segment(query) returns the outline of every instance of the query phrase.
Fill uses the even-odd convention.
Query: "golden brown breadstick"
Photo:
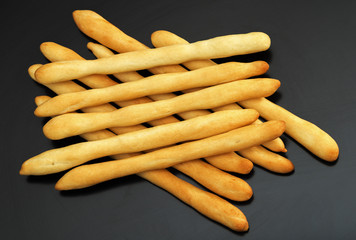
[[[169,73],[151,76],[141,80],[132,82],[124,83],[105,88],[95,89],[79,92],[63,94],[55,97],[40,106],[36,109],[35,114],[42,117],[52,116],[74,111],[83,108],[115,101],[131,100],[137,98],[156,94],[179,91],[192,88],[210,86],[232,81],[238,79],[243,63],[229,62],[192,71],[189,71],[181,73]]]
[[[235,231],[246,231],[248,228],[248,223],[246,218],[240,210],[225,200],[211,193],[202,190],[177,177],[165,169],[160,169],[138,173],[137,175],[172,194],[207,217],[224,225]],[[242,182],[231,176],[227,176],[226,173],[220,174],[216,174],[215,170],[210,168],[208,171],[204,171],[205,167],[202,172],[209,172],[209,178],[204,178],[200,176],[197,176],[197,180],[206,187],[220,194],[225,197],[229,197],[234,199],[241,194],[240,199],[247,198],[252,195],[252,191],[246,183]],[[36,98],[36,104],[39,105],[51,98],[47,96],[40,96]],[[97,133],[88,133],[83,137],[88,140],[98,139]],[[191,171],[188,173],[194,176],[197,174]],[[245,192],[236,186],[238,185],[242,186]],[[113,133],[105,130],[109,135]],[[185,165],[182,162],[180,166]],[[198,173],[202,173],[200,170]]]
[[[252,122],[258,117],[258,113],[254,110],[233,110],[214,113],[196,118],[175,123],[167,124],[120,135],[106,139],[96,141],[79,143],[56,149],[51,149],[29,159],[23,163],[20,173],[24,175],[41,175],[63,171],[96,158],[122,153],[127,153],[138,152],[165,146],[184,141],[202,138],[231,130],[243,126]]]
[[[214,166],[225,171],[234,172],[242,174],[247,174],[252,170],[253,166],[252,162],[247,159],[242,157],[234,152],[230,153],[226,153],[216,156],[211,156],[206,158],[207,161]],[[264,62],[260,61],[254,61],[256,62],[246,63],[240,65],[240,75],[238,79],[247,78],[258,75],[263,74],[268,68],[268,64]],[[89,42],[88,47],[98,58],[111,56],[114,53],[104,46],[103,45]],[[124,73],[118,73],[113,75],[123,82],[128,82],[140,80],[142,78],[140,75],[134,74],[137,72],[128,72]],[[205,115],[211,113],[206,110],[195,110],[177,114],[184,119],[188,119],[199,116]],[[175,97],[175,94],[160,94],[149,97],[155,100],[163,100]],[[168,68],[167,72],[172,69],[181,72],[187,71],[185,69],[178,65],[174,66],[164,66],[160,68]],[[163,119],[159,119],[148,122],[154,126],[164,124]],[[121,106],[123,105],[123,102],[120,102]],[[129,43],[125,46],[131,45]]]
[[[178,164],[173,167],[187,175],[192,178],[205,187],[210,190],[217,194],[235,201],[245,201],[251,198],[253,192],[251,188],[248,183],[241,179],[218,169],[208,164],[201,160],[194,160]],[[80,136],[87,140],[96,140],[103,139],[115,136],[111,131],[103,130],[99,132],[95,132],[87,133]],[[137,153],[126,153],[118,156],[114,155],[110,156],[114,159],[122,159],[122,155],[125,155],[126,158],[136,156],[141,154]],[[39,105],[51,98],[47,96],[39,96],[35,98],[36,105]]]
[[[240,128],[221,134],[190,142],[185,143],[171,147],[165,148],[131,158],[88,165],[84,165],[73,169],[66,173],[57,183],[55,187],[59,190],[64,190],[77,189],[90,186],[116,178],[149,170],[165,168],[187,161],[208,156],[220,154],[226,152],[236,151],[258,145],[264,142],[275,138],[281,135],[285,129],[285,125],[283,121],[270,121],[265,123],[256,125],[251,125]]]
[[[160,30],[153,33],[151,37],[152,44],[156,47],[162,47],[170,45],[179,44],[189,44],[189,42],[172,33],[167,31]],[[194,70],[198,69],[213,66],[217,64],[210,60],[200,60],[198,61],[191,61],[182,64],[190,70]],[[273,151],[280,152],[286,152],[285,146],[283,142],[279,137],[270,142],[264,143],[264,146]],[[230,104],[227,106],[220,107],[212,110],[216,111],[223,109],[241,109],[241,107],[236,104]],[[260,120],[256,120],[256,124],[261,122]],[[261,64],[265,63],[261,61]]]
[[[288,159],[276,153],[267,150],[261,146],[256,146],[251,148],[245,149],[239,151],[239,154],[247,158],[252,159],[253,163],[264,168],[273,172],[278,173],[284,174],[293,172],[294,168],[294,166],[292,162]]]
[[[325,132],[315,125],[297,116],[285,109],[279,106],[264,98],[259,98],[255,99],[252,99],[248,101],[241,101],[240,103],[243,107],[255,109],[260,112],[261,116],[267,120],[278,119],[282,120],[286,122],[286,133],[297,141],[314,154],[320,158],[327,161],[331,162],[337,160],[339,153],[339,149],[337,144],[333,138]]]
[[[261,116],[265,116],[267,120],[276,119],[280,119],[286,122],[286,133],[308,149],[322,159],[329,161],[333,161],[338,158],[339,150],[335,141],[326,133],[313,124],[302,119],[266,99],[257,100],[247,100],[240,104],[246,107],[254,108],[260,111]],[[184,44],[188,43],[172,33],[165,31],[156,31],[152,36],[152,42],[156,47],[163,46],[174,43]],[[190,69],[197,69],[200,67],[210,66],[212,64],[204,64],[202,60],[199,62],[190,62],[183,64]]]
[[[97,14],[90,11],[78,11],[73,14],[76,23],[80,30],[87,35],[101,43],[119,52],[125,52],[146,49],[149,48],[133,38],[127,35],[110,23]],[[162,66],[154,68],[149,69],[152,73],[157,74],[171,72],[178,72],[185,71],[185,69],[178,65],[171,65],[169,66]],[[220,156],[210,157],[205,159],[215,166],[225,170],[223,167],[227,166],[231,167],[225,159],[224,164],[218,165],[221,161],[219,160]],[[197,112],[195,111],[194,113],[190,112],[181,113],[180,116],[186,119],[196,116]],[[284,143],[280,140],[278,146],[274,150],[284,151]],[[162,100],[161,95],[155,97],[158,97],[154,100]],[[199,114],[208,114],[205,112],[200,110]],[[256,155],[257,161],[260,156],[257,151]],[[264,64],[265,71],[268,69],[268,65]],[[271,156],[280,159],[276,154]],[[254,158],[253,151],[252,150],[250,154]],[[166,99],[166,96],[163,96],[163,99]],[[264,72],[260,72],[262,75]]]
[[[227,171],[243,174],[247,174],[252,170],[253,166],[252,162],[234,153],[227,153],[212,157],[207,157],[206,160],[213,165]],[[79,60],[83,58],[72,50],[52,42],[46,42],[41,44],[40,48],[42,53],[51,61]],[[93,75],[77,79],[91,88],[102,88],[114,85],[118,83],[105,75]],[[246,78],[263,73],[263,65],[254,62],[243,65],[247,68],[241,76],[241,78]],[[128,72],[124,73],[113,74],[123,82],[141,80],[143,77],[136,72]],[[97,55],[113,55],[113,53],[102,45],[92,43],[88,43],[88,47]],[[146,97],[138,99],[125,101],[115,102],[118,106],[123,107],[143,103],[152,102],[152,100]],[[57,93],[63,93],[68,91],[68,89],[62,87],[70,87],[73,91],[77,91],[66,83],[72,82],[69,81],[53,84],[49,84],[51,89]],[[147,122],[153,126],[176,122],[180,121],[171,115],[167,117]],[[204,111],[204,115],[210,114],[207,110],[194,110],[195,115],[189,113],[189,117],[193,117],[200,116],[202,111]],[[111,131],[120,134],[128,127],[122,127],[120,128],[111,128]],[[106,108],[104,109],[100,107],[99,111],[113,111]],[[188,114],[180,114],[185,120]],[[154,95],[155,97],[159,97],[158,95]]]
[[[254,98],[264,96],[269,96],[275,92],[280,85],[280,81],[273,79],[256,79],[252,80],[241,80],[223,84],[207,88],[194,92],[181,95],[174,98],[150,103],[134,105],[119,109],[111,112],[99,113],[69,113],[55,117],[47,122],[43,128],[44,134],[51,139],[59,139],[84,133],[104,129],[110,127],[116,127],[129,126],[172,115],[176,113],[197,109],[207,109],[246,99]],[[218,99],[214,96],[220,96]]]
[[[138,175],[154,183],[155,185],[160,186],[200,212],[204,215],[226,226],[235,231],[243,232],[248,230],[249,226],[245,216],[238,208],[221,198],[213,194],[204,191],[182,180],[175,176],[167,170],[156,170],[138,173]]]

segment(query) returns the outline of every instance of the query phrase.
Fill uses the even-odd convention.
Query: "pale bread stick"
[[[247,174],[252,170],[253,166],[252,162],[249,160],[240,156],[234,152],[228,153],[221,154],[217,156],[213,156],[205,158],[209,163],[216,167],[225,171],[234,172],[242,174]],[[263,74],[266,70],[266,63],[258,61],[250,63],[246,63],[240,66],[240,74],[239,78],[247,78],[258,75]],[[112,56],[114,53],[104,46],[100,44],[89,42],[87,46],[98,58]],[[126,73],[122,73],[112,74],[116,77],[121,81],[126,82],[136,81],[142,79],[142,76],[135,74],[137,72],[128,72]],[[195,111],[190,111],[177,114],[184,119],[188,119],[199,116],[205,115],[211,113],[206,110],[193,110]],[[171,98],[176,96],[173,94],[158,94],[160,95],[149,96],[155,100],[163,100]],[[165,118],[163,119],[153,120],[148,123],[154,126],[163,124],[167,121],[161,121],[167,119]],[[187,71],[178,65],[175,66],[170,66],[168,70],[164,70],[167,71],[173,69],[179,72]],[[167,65],[161,68],[167,68]],[[123,103],[124,102],[120,102],[122,107]],[[268,63],[267,66],[268,69]]]
[[[255,109],[260,112],[262,117],[268,120],[274,119],[278,119],[282,120],[286,122],[286,133],[302,145],[311,152],[320,158],[327,161],[331,162],[337,160],[339,153],[339,149],[337,144],[333,138],[324,131],[315,125],[297,116],[285,109],[264,98],[258,98],[256,99],[252,99],[248,101],[242,101],[240,102],[243,107]]]
[[[144,179],[167,191],[199,212],[209,218],[226,226],[235,231],[248,231],[248,223],[246,218],[242,212],[236,207],[225,200],[211,193],[202,190],[177,177],[165,169],[160,169],[138,173],[137,175]],[[232,184],[231,176],[216,174],[214,169],[210,169],[205,172],[210,172],[209,178],[200,179],[200,175],[198,176],[201,184],[211,190],[219,192],[222,196],[226,197],[230,196],[231,198],[236,199],[236,194],[233,190],[236,188],[236,184]],[[246,192],[241,192],[240,188],[238,191],[241,195],[247,197],[252,194],[252,190],[250,190],[246,184],[237,180],[238,184],[242,184],[246,190]],[[51,98],[47,96],[40,96],[35,99],[38,106]],[[96,137],[97,133],[88,133],[84,138],[88,140],[101,138],[102,136]],[[195,172],[189,172],[189,174],[195,176]],[[109,134],[113,134],[111,132],[107,131]],[[180,166],[185,165],[182,162]],[[200,170],[198,174],[202,174]],[[196,163],[199,160],[195,160]],[[211,178],[214,181],[210,181]],[[228,189],[227,194],[226,189]]]
[[[292,162],[288,159],[280,155],[267,151],[265,148],[258,146],[252,148],[237,152],[241,155],[250,159],[253,163],[271,171],[279,173],[289,173],[294,170],[294,166]],[[157,31],[152,34],[152,42],[156,47],[160,47],[173,44],[187,44],[187,41],[174,34],[167,31]],[[275,139],[265,143],[262,145],[273,151],[280,152],[286,152],[285,146],[283,142],[279,137]],[[215,65],[217,64],[210,60],[202,60],[198,61],[193,61],[182,64],[189,69],[196,69],[203,68],[209,66]],[[212,109],[213,111],[226,110],[241,109],[240,105],[234,104],[230,104],[228,105]],[[262,123],[259,119],[253,124],[258,124]]]
[[[281,135],[285,129],[285,125],[283,121],[270,121],[265,123],[256,125],[250,125],[217,135],[194,141],[185,143],[171,147],[163,148],[162,149],[131,158],[94,164],[80,166],[69,171],[56,183],[56,189],[61,190],[79,189],[97,184],[101,182],[128,175],[150,170],[165,168],[190,160],[244,149],[254,146],[259,145],[264,142],[275,138]]]
[[[178,36],[172,33],[167,31],[160,30],[155,32],[151,35],[151,39],[152,43],[155,47],[161,47],[178,44],[189,44],[189,42]],[[191,61],[182,64],[190,70],[195,70],[212,66],[217,65],[216,63],[210,60],[201,60],[197,61]],[[272,141],[264,143],[264,146],[273,151],[278,152],[285,152],[287,151],[283,142],[280,138],[277,138]],[[241,109],[241,107],[236,104],[230,104],[227,106],[225,106],[214,109],[211,110],[216,111],[220,109]],[[260,120],[256,120],[255,124],[262,123]],[[260,64],[264,64],[264,62],[260,61]],[[252,71],[254,70],[249,70]]]
[[[120,30],[113,25],[104,20],[101,16],[89,11],[89,12],[74,12],[74,18],[80,30],[89,36],[95,39],[105,45],[119,52],[124,52],[137,50],[149,48],[136,40],[128,36]],[[153,69],[149,69],[151,72],[156,74],[170,72],[180,72],[186,70],[178,65],[165,66],[157,67]],[[228,161],[224,160],[224,164],[220,164],[219,156],[212,157],[206,158],[211,164],[225,170],[223,167],[227,166]],[[273,149],[277,151],[285,151],[284,143],[280,140],[278,141],[277,146],[278,147]],[[190,117],[196,116],[197,112],[194,113],[189,112],[182,114],[179,115],[186,119]],[[281,157],[276,154],[272,155],[278,159]],[[256,153],[256,162],[259,158],[258,152]],[[102,25],[103,28],[92,26],[97,26],[96,24]],[[208,114],[200,110],[199,114]],[[110,55],[110,51],[106,51],[105,54]],[[162,100],[161,96],[157,96],[160,97],[156,100]],[[253,151],[249,151],[252,153],[250,154],[253,158]],[[101,30],[105,28],[105,31]],[[92,44],[94,46],[98,44]],[[287,158],[286,161],[290,161]],[[268,64],[266,69],[268,69]],[[264,72],[259,73],[263,74]],[[89,43],[88,46],[90,48]]]
[[[223,199],[215,195],[202,190],[173,175],[173,174],[166,170],[155,170],[139,173],[138,175],[150,181],[156,185],[161,187],[192,207],[209,218],[222,224],[235,231],[242,232],[247,231],[249,227],[248,222],[244,214],[235,206]]]
[[[99,113],[69,113],[55,117],[48,121],[43,128],[44,135],[51,139],[59,139],[84,133],[104,129],[110,127],[120,127],[134,125],[172,115],[176,113],[183,112],[195,109],[207,109],[246,99],[265,96],[269,96],[275,92],[280,85],[280,81],[273,79],[255,79],[253,80],[241,80],[223,84],[207,88],[194,92],[181,95],[174,98],[150,103],[129,106],[111,112]],[[218,99],[214,96],[220,96]]]
[[[270,46],[270,39],[267,34],[260,32],[253,32],[251,33],[227,35],[197,42],[187,45],[180,45],[170,46],[158,49],[148,49],[116,55],[111,57],[93,60],[50,63],[39,69],[36,73],[36,77],[40,83],[49,83],[70,80],[93,74],[111,74],[119,72],[135,71],[165,65],[178,64],[184,62],[197,59],[220,58],[237,55],[253,53],[267,50]],[[175,54],[168,54],[173,52]]]
[[[294,171],[294,166],[292,162],[288,159],[276,153],[269,151],[263,147],[261,146],[256,146],[251,148],[245,149],[239,151],[239,154],[247,158],[252,159],[251,161],[255,164],[268,170],[277,173],[283,174],[290,173]]]
[[[221,169],[242,174],[247,174],[252,170],[253,166],[252,162],[234,153],[229,154],[222,154],[218,156],[214,156],[210,161],[210,157],[206,158],[208,162],[217,167],[224,167]],[[40,48],[42,53],[51,61],[58,61],[78,59],[84,59],[72,50],[52,42],[46,42],[41,44]],[[118,83],[104,75],[93,75],[78,79],[79,81],[92,88],[102,88],[114,85]],[[135,81],[144,78],[136,72],[127,72],[124,73],[113,74],[123,82],[130,81]],[[104,54],[108,55],[113,55],[113,53],[102,45],[92,43],[88,43],[88,48],[92,50],[96,55],[98,54],[102,56]],[[122,107],[143,103],[152,102],[152,100],[144,96],[143,98],[126,101],[114,102],[118,105]],[[147,122],[153,126],[176,122],[179,122],[176,118],[171,116]],[[255,71],[243,71],[249,73],[250,75],[244,75],[240,77],[249,77],[252,74],[259,74],[261,70]],[[118,134],[121,134],[122,130],[127,128],[111,128],[112,131]],[[60,82],[62,83],[51,84],[51,85],[62,86],[72,81]],[[195,110],[195,116],[200,116],[201,110]],[[65,89],[59,89],[56,87],[55,91],[69,91]],[[255,63],[243,65],[244,66],[248,66],[255,65]],[[253,66],[247,69],[259,69]],[[105,111],[105,109],[100,108],[100,110]],[[184,113],[183,117],[187,115]],[[113,110],[106,110],[111,111]]]
[[[206,87],[236,80],[240,75],[240,70],[243,63],[229,62],[192,71],[189,71],[181,73],[170,73],[155,75],[148,77],[138,81],[124,83],[105,88],[95,89],[79,92],[63,94],[55,97],[38,107],[35,112],[36,116],[47,117],[75,111],[87,107],[95,106],[115,101],[131,100],[137,98],[157,94],[174,92],[199,87]]]
[[[201,160],[193,160],[187,162],[178,164],[173,167],[187,175],[192,178],[205,187],[210,190],[219,195],[230,199],[236,201],[245,201],[251,198],[253,192],[251,188],[247,182],[239,178],[222,171],[208,164]],[[103,130],[99,132],[86,133],[86,134],[80,136],[89,141],[103,139],[115,136],[114,134],[107,130]],[[136,156],[141,154],[139,153],[127,153],[119,155],[115,155],[109,156],[115,159],[121,159]],[[39,96],[35,98],[36,105],[39,105],[51,98],[47,96]]]
[[[258,113],[254,110],[235,110],[233,111],[223,111],[200,117],[175,123],[167,124],[124,134],[106,139],[96,141],[79,143],[61,148],[49,150],[31,158],[23,163],[20,173],[24,175],[41,175],[63,171],[96,158],[122,153],[127,153],[138,152],[165,146],[171,145],[175,143],[202,138],[231,130],[243,126],[252,122],[258,117]]]
[[[313,124],[302,119],[266,99],[258,100],[247,100],[240,104],[246,107],[252,107],[266,113],[260,116],[266,116],[267,120],[276,119],[280,119],[285,121],[287,125],[286,133],[308,149],[317,156],[327,161],[334,161],[338,158],[339,150],[336,142],[326,133]],[[183,43],[182,39],[175,35],[166,31],[157,31],[152,36],[154,46],[166,46],[170,42],[174,41],[174,43]],[[190,69],[195,69],[212,65],[210,60],[208,64],[202,66],[202,61],[196,63],[190,62],[183,64]],[[264,104],[264,106],[259,106],[260,104]],[[269,115],[273,115],[273,117],[268,117]],[[269,108],[266,108],[267,104]]]

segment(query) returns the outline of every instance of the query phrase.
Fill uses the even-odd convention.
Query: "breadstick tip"
[[[264,61],[259,60],[257,61],[256,61],[253,62],[258,70],[259,68],[262,73],[266,73],[269,69],[269,65],[268,63]]]

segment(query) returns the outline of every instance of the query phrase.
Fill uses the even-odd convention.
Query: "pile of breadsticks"
[[[214,59],[266,51],[271,45],[269,36],[262,32],[228,35],[191,43],[168,31],[157,31],[152,34],[152,43],[156,48],[150,48],[127,35],[95,12],[78,10],[73,13],[74,21],[81,31],[97,43],[90,42],[87,46],[95,56],[95,60],[86,60],[72,50],[52,42],[46,42],[40,45],[41,51],[50,62],[44,65],[36,64],[29,67],[29,75],[37,82],[51,89],[57,96],[37,96],[35,114],[39,117],[52,117],[43,127],[44,136],[54,140],[79,135],[88,141],[49,150],[31,158],[24,162],[19,173],[23,175],[44,175],[66,171],[55,185],[56,190],[67,190],[84,188],[119,177],[136,174],[169,192],[204,215],[236,231],[247,231],[249,226],[246,217],[237,207],[226,200],[243,201],[250,199],[253,193],[248,183],[234,174],[248,174],[255,165],[276,173],[291,173],[294,169],[293,163],[277,152],[287,152],[280,136],[285,132],[319,158],[328,161],[336,161],[339,153],[337,144],[329,135],[313,124],[296,116],[290,112],[266,99],[279,88],[280,82],[275,79],[258,77],[268,70],[269,66],[265,61],[216,63],[209,59]],[[201,184],[206,190],[197,187],[179,178],[168,170],[172,167],[185,174]],[[112,157],[113,161],[89,162],[107,156]],[[147,70],[151,73],[147,76],[139,75],[140,70]]]

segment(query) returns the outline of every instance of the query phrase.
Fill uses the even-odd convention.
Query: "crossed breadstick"
[[[239,104],[247,108],[252,108],[258,110],[262,117],[269,120],[274,119],[279,119],[286,122],[286,133],[292,137],[314,154],[320,158],[327,161],[334,161],[338,158],[339,152],[338,146],[334,139],[330,137],[327,133],[315,125],[295,115],[283,108],[273,103],[265,98],[260,98],[251,100],[239,101]],[[161,47],[173,44],[187,44],[188,42],[181,38],[167,31],[158,31],[152,34],[152,43],[157,47]],[[213,66],[210,61],[204,62],[200,60],[199,64],[203,64],[199,67]],[[183,64],[189,68],[191,63]],[[193,69],[199,69],[197,66]]]
[[[243,174],[248,174],[254,165],[248,160],[233,152],[204,158],[209,162],[209,163],[223,170],[230,172],[235,172]],[[73,51],[67,48],[51,42],[48,42],[41,44],[40,48],[43,54],[51,61],[59,61],[77,59],[84,59]],[[82,82],[82,83],[92,88],[103,88],[115,85],[118,83],[105,75],[92,75],[77,79]],[[83,88],[78,89],[79,85],[74,84],[72,81],[63,82],[52,84],[46,84],[47,87],[59,94],[67,93],[70,89],[74,92],[82,91]],[[114,75],[117,77],[119,76],[121,81],[133,81],[144,78],[136,72],[127,72]],[[143,98],[126,101],[115,102],[119,107],[124,107],[136,104],[152,102],[152,100],[146,97],[141,97]],[[172,116],[163,118],[147,122],[151,125],[154,126],[170,123],[178,122],[179,120]],[[136,131],[145,128],[141,125],[137,125],[135,126],[115,128],[111,128],[112,131],[118,134],[132,131]],[[198,116],[206,115],[205,110],[195,110],[178,114],[185,119],[189,119]],[[100,111],[102,112],[115,110],[115,108],[108,104],[104,104],[97,107],[92,107],[84,109],[87,112]],[[258,66],[256,70],[250,73],[245,73],[245,77],[251,75],[257,74],[262,71]],[[125,158],[122,153],[121,156],[116,155],[115,158]],[[100,45],[100,49],[108,51],[109,50]],[[96,47],[95,49],[98,50],[99,45],[95,43]],[[34,79],[34,73],[31,73]],[[38,69],[37,67],[33,72]]]
[[[41,83],[49,83],[70,80],[93,74],[111,74],[119,72],[135,71],[164,65],[177,64],[188,61],[198,59],[203,59],[227,57],[235,55],[247,54],[267,50],[270,45],[270,40],[267,34],[259,32],[251,32],[253,33],[229,35],[218,37],[212,39],[201,41],[188,45],[177,45],[156,49],[148,49],[140,51],[130,52],[123,54],[119,54],[106,58],[91,60],[82,60],[51,63],[47,64],[40,68],[35,74],[36,79]],[[173,52],[178,54],[169,54]]]

